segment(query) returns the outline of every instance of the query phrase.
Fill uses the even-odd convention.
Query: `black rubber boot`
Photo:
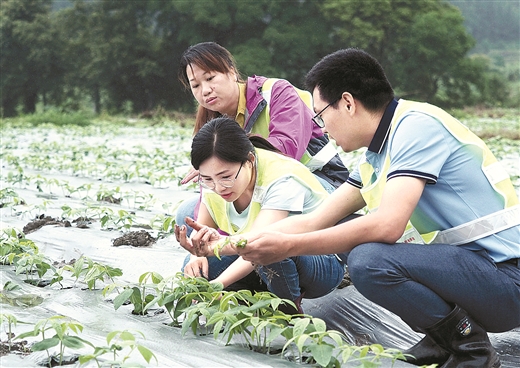
[[[427,365],[437,364],[439,367],[447,361],[451,354],[442,348],[437,344],[427,335],[416,344],[410,348],[404,351],[405,357],[403,360],[407,362],[418,366]]]
[[[480,326],[460,307],[456,306],[450,314],[434,325],[425,330],[428,336],[439,345],[451,354],[449,358],[441,368],[497,368],[501,366],[499,356],[491,344],[485,330]]]

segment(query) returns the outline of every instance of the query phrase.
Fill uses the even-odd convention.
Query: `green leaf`
[[[37,329],[34,329],[34,330],[23,333],[20,334],[16,336],[16,339],[23,339],[27,337],[34,337],[39,335],[40,333],[41,332]]]
[[[124,290],[119,294],[119,295],[114,298],[114,306],[115,310],[116,310],[121,307],[121,305],[127,301],[133,293],[135,291],[131,288],[129,288]]]
[[[63,337],[63,345],[69,348],[76,349],[82,348],[85,344],[84,340],[76,336],[69,336],[67,335]]]
[[[52,338],[45,339],[41,341],[37,342],[31,346],[31,350],[34,351],[40,351],[47,350],[58,345],[60,343],[60,339],[56,337],[52,337]]]
[[[326,322],[321,319],[317,318],[313,318],[312,321],[316,331],[319,332],[325,332],[326,330]]]
[[[312,355],[315,360],[320,366],[324,367],[328,366],[328,365],[331,360],[332,355],[333,351],[333,346],[329,344],[324,343],[320,344],[313,344],[308,347]]]
[[[295,339],[297,348],[300,353],[303,352],[303,349],[307,340],[310,336],[306,334],[304,335],[300,335]],[[298,336],[297,334],[296,336]]]
[[[301,335],[305,333],[308,325],[309,325],[310,321],[310,319],[308,318],[298,318],[294,324],[293,331],[293,335],[296,336]]]
[[[120,335],[120,340],[125,341],[135,341],[135,337],[131,332],[124,330],[126,331],[122,331]]]
[[[153,352],[147,348],[141,345],[138,345],[137,348],[143,357],[147,362],[149,364],[152,357],[156,360],[157,363],[157,359]]]

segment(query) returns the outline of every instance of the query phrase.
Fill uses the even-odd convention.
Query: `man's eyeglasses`
[[[234,178],[226,178],[217,180],[217,183],[222,186],[226,188],[232,188],[240,172],[243,165],[243,162]],[[198,181],[201,186],[207,189],[214,190],[216,186],[215,182],[211,179],[204,179],[199,175],[199,179]]]
[[[330,106],[337,102],[339,100],[336,100],[330,103],[326,106],[312,118],[313,122],[319,127],[324,129],[325,125],[324,121],[321,116],[322,113]]]

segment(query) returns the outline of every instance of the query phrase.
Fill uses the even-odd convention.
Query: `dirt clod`
[[[23,228],[23,233],[28,234],[37,230],[44,226],[49,225],[55,225],[63,227],[71,227],[70,221],[66,220],[61,220],[53,218],[50,216],[46,216],[43,214],[38,216],[33,220],[27,224]]]
[[[155,243],[157,239],[152,236],[145,230],[135,231],[127,233],[120,237],[112,240],[113,246],[129,245],[137,247],[149,246]]]

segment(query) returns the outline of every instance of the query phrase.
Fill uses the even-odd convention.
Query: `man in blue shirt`
[[[366,152],[346,183],[341,186],[314,212],[285,219],[261,232],[246,235],[248,243],[244,248],[223,250],[240,254],[243,258],[256,264],[269,264],[291,256],[338,253],[347,264],[354,285],[366,297],[398,315],[415,330],[425,333],[425,338],[407,352],[414,356],[407,361],[420,365],[436,363],[445,367],[500,367],[500,360],[487,336],[487,332],[504,332],[520,325],[520,217],[518,197],[508,176],[483,142],[459,122],[441,109],[428,104],[394,99],[393,91],[379,63],[364,51],[347,48],[330,54],[317,63],[308,74],[306,82],[313,94],[316,115],[313,120],[326,131],[346,153],[365,147]],[[364,207],[369,213],[346,222],[340,220]],[[194,251],[207,252],[197,239],[193,239]]]

